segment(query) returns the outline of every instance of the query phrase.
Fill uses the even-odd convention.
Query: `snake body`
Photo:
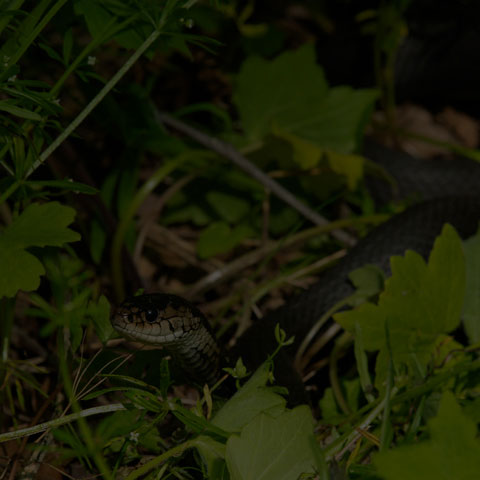
[[[315,322],[333,305],[354,292],[348,276],[351,271],[366,264],[375,264],[389,274],[389,260],[392,255],[403,255],[407,249],[414,250],[426,258],[446,221],[452,224],[463,238],[474,235],[480,218],[480,165],[474,162],[457,159],[453,161],[420,162],[406,154],[395,152],[370,144],[367,148],[369,157],[382,165],[397,181],[397,190],[402,196],[420,193],[425,201],[416,204],[376,228],[356,245],[346,257],[332,268],[321,274],[318,283],[253,325],[239,340],[231,355],[233,359],[241,355],[248,368],[252,369],[259,365],[276,347],[274,328],[277,323],[291,336],[295,335],[295,342],[287,349],[282,349],[276,359],[275,375],[279,383],[289,387],[291,402],[296,403],[306,400],[302,383],[292,364],[292,357],[300,342]],[[113,320],[114,327],[126,336],[148,343],[167,346],[183,367],[200,381],[214,382],[217,374],[219,362],[219,349],[201,312],[184,300],[174,296],[153,294],[133,298],[123,304]],[[153,311],[158,315],[152,323]]]

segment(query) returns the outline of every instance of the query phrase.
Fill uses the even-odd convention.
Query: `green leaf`
[[[34,112],[17,106],[6,100],[2,100],[0,103],[0,111],[4,111],[18,117],[34,121],[41,121],[43,117],[40,115]]]
[[[197,245],[197,253],[202,258],[207,258],[218,254],[227,252],[237,245],[247,237],[253,234],[252,228],[245,224],[240,224],[232,228],[225,222],[214,222],[205,229],[200,236]]]
[[[64,206],[57,202],[50,202],[42,205],[36,203],[29,205],[20,216],[11,223],[3,232],[2,241],[12,243],[16,249],[25,248],[33,246],[42,247],[47,246],[60,246],[68,242],[78,241],[81,238],[79,234],[66,227],[73,222],[75,215],[75,210],[69,207]]]
[[[215,440],[211,437],[205,435],[201,435],[194,439],[194,444],[205,461],[209,475],[208,478],[228,478],[227,476],[223,476],[223,472],[226,470],[225,461],[224,462],[226,448],[225,444]]]
[[[476,424],[463,414],[452,393],[446,390],[442,397],[437,416],[428,422],[429,439],[416,445],[401,446],[393,450],[375,455],[373,461],[380,475],[386,480],[425,480],[476,479],[480,470],[480,443],[476,437],[477,431]]]
[[[211,219],[207,213],[198,205],[192,203],[188,203],[183,207],[171,213],[166,214],[163,220],[163,224],[168,225],[174,223],[192,222],[195,226],[204,226],[209,223]]]
[[[333,171],[346,177],[349,190],[354,190],[359,182],[363,177],[365,159],[361,156],[352,154],[339,153],[332,151],[328,151],[327,156],[329,164]]]
[[[116,437],[128,438],[129,435],[141,426],[142,420],[138,410],[124,410],[115,412],[100,421],[96,429],[96,436],[105,444],[112,439]]]
[[[92,259],[96,264],[100,263],[107,241],[107,235],[104,224],[99,220],[97,218],[93,218],[91,222],[90,231],[89,241],[90,253]]]
[[[463,324],[470,343],[473,344],[480,342],[480,234],[479,233],[464,242],[464,248],[466,260],[466,289],[465,300],[463,308]]]
[[[221,218],[229,223],[233,224],[238,222],[246,215],[250,207],[250,203],[237,196],[226,194],[222,192],[211,191],[206,194],[206,199],[209,204],[217,213]]]
[[[229,432],[239,432],[244,425],[245,425],[261,412],[266,412],[273,416],[275,416],[283,412],[287,401],[281,396],[274,392],[274,389],[266,386],[270,376],[270,364],[267,362],[260,366],[251,378],[225,403],[212,420],[213,424]]]
[[[26,181],[26,185],[41,187],[50,187],[62,189],[69,191],[77,192],[92,195],[98,193],[97,189],[88,185],[79,182],[75,182],[67,179],[63,180],[57,180],[35,181]]]
[[[107,341],[112,338],[115,331],[112,326],[110,320],[110,304],[105,296],[101,295],[97,303],[93,302],[89,303],[87,311],[92,318],[96,333],[103,344],[106,344]]]
[[[0,284],[0,298],[4,296],[9,297],[13,297],[18,290],[32,291],[38,288],[40,281],[40,276],[45,273],[44,267],[36,257],[23,250],[15,251],[14,249],[4,245],[0,235],[0,263],[1,267]]]
[[[319,403],[322,413],[322,423],[330,423],[336,425],[345,422],[345,414],[338,405],[332,387],[326,388],[322,398]],[[357,411],[359,407],[359,402],[361,391],[359,379],[357,378],[352,380],[346,380],[342,381],[341,386],[344,393],[347,404],[351,409],[353,411]]]
[[[349,274],[349,278],[355,287],[356,289],[354,297],[350,303],[350,304],[355,305],[363,302],[367,299],[381,292],[384,287],[384,272],[375,265],[368,264],[363,267],[354,270]]]
[[[277,418],[273,418],[266,414],[261,414],[254,418],[242,431],[240,436],[232,435],[227,442],[226,459],[232,480],[287,480],[299,478],[302,473],[313,473],[316,462],[310,441],[313,436],[313,418],[308,406],[300,406],[290,411],[286,411]]]
[[[380,350],[377,360],[377,375],[375,383],[378,389],[382,387],[391,353],[397,372],[401,365],[407,365],[411,372],[416,372],[423,376],[424,370],[434,353],[435,342],[439,334],[450,332],[458,326],[463,302],[465,287],[465,264],[461,241],[454,229],[448,224],[443,227],[442,233],[436,240],[427,265],[421,256],[414,252],[408,250],[404,257],[395,256],[391,258],[392,277],[386,281],[385,292],[380,295],[379,304],[365,303],[355,310],[335,314],[335,320],[354,335],[357,321],[362,332],[363,346],[366,350]],[[389,338],[385,337],[388,330]]]
[[[236,89],[233,99],[238,108],[244,129],[250,142],[260,139],[269,133],[273,119],[281,126],[288,125],[292,122],[296,122],[302,113],[310,112],[313,105],[318,104],[325,96],[328,89],[323,70],[315,64],[315,53],[312,45],[307,45],[297,50],[286,52],[269,62],[258,57],[250,57],[243,64],[237,79]]]
[[[73,45],[73,34],[72,29],[70,29],[65,33],[64,37],[63,48],[63,61],[66,66],[70,61]]]
[[[74,9],[76,14],[84,15],[87,26],[90,33],[94,39],[98,37],[104,33],[106,24],[107,26],[112,18],[112,14],[102,7],[100,3],[94,0],[80,0],[75,3]]]
[[[238,76],[234,97],[248,141],[252,143],[257,142],[270,133],[278,135],[292,143],[295,151],[295,161],[305,168],[309,168],[317,164],[324,152],[328,150],[344,153],[351,153],[357,147],[370,112],[378,95],[375,90],[354,90],[349,87],[336,87],[329,90],[322,68],[315,64],[315,52],[312,45],[308,44],[294,51],[286,52],[271,61],[267,61],[256,57],[250,57],[244,63]],[[351,165],[348,171],[349,184],[354,183],[358,177],[359,162],[357,160],[355,170]]]
[[[281,127],[274,122],[272,125],[272,133],[277,136],[289,142],[293,148],[293,161],[305,170],[311,169],[318,165],[325,154],[325,150],[317,145],[308,140],[302,138],[296,134],[291,133]]]
[[[51,202],[42,205],[38,204],[32,204],[25,209],[23,213],[8,226],[4,230],[0,235],[0,263],[2,270],[0,277],[0,298],[4,296],[11,297],[20,289],[27,291],[35,290],[39,286],[40,278],[45,272],[44,268],[37,258],[24,249],[29,247],[60,246],[68,242],[79,241],[80,235],[66,227],[74,220],[75,212],[72,208],[61,205],[57,202]]]

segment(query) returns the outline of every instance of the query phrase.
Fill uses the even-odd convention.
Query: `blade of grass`
[[[3,7],[3,13],[2,11],[3,18],[0,18],[0,35],[9,23],[13,15],[8,13],[10,11],[14,11],[20,9],[20,8],[24,2],[24,0],[12,0],[9,5]]]
[[[161,31],[156,28],[127,61],[88,104],[84,109],[67,127],[42,153],[38,159],[32,166],[27,173],[25,178],[28,178],[36,169],[42,165],[45,161],[82,122],[114,87],[120,80],[160,35]]]
[[[38,21],[33,29],[29,26],[34,24],[34,20],[41,16],[41,15],[50,2],[50,0],[43,0],[34,10],[31,14],[28,15],[25,21],[25,29],[28,33],[26,37],[23,38],[21,44],[16,49],[14,54],[5,63],[5,68],[6,68],[17,63],[24,53],[46,25],[55,15],[58,11],[68,0],[58,0],[40,21]]]

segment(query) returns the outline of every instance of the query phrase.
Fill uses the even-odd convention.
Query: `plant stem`
[[[35,27],[29,34],[27,38],[26,38],[15,52],[15,53],[8,61],[8,66],[16,64],[30,45],[43,29],[46,25],[55,15],[58,11],[68,0],[58,0],[56,3],[48,12],[38,23]]]
[[[158,456],[152,460],[143,465],[128,475],[124,480],[134,480],[147,473],[151,470],[167,460],[172,457],[181,455],[185,451],[190,448],[194,447],[196,444],[195,439],[184,442],[184,443],[177,446]]]
[[[155,110],[154,114],[158,123],[168,125],[189,136],[200,144],[226,158],[253,178],[262,184],[266,188],[283,201],[316,225],[325,226],[329,224],[328,220],[320,215],[314,210],[300,200],[282,185],[266,174],[237,150],[233,145],[222,141],[217,138],[209,136],[185,123],[165,113]],[[331,231],[331,235],[346,245],[353,246],[356,240],[347,232],[340,230]]]
[[[50,145],[42,153],[39,158],[32,166],[27,173],[25,178],[28,178],[38,167],[42,165],[45,161],[63,142],[83,121],[113,88],[135,63],[140,57],[152,44],[160,35],[160,30],[156,29],[150,35],[143,43],[98,93],[89,103],[84,109]]]
[[[50,94],[55,97],[65,81],[69,76],[78,66],[83,59],[109,37],[114,36],[118,32],[122,30],[136,19],[138,17],[133,16],[122,23],[112,30],[112,27],[116,21],[115,17],[112,17],[105,27],[101,34],[94,38],[92,42],[89,43],[69,66],[51,89]]]
[[[9,188],[0,196],[0,205],[4,202],[19,188],[22,183],[21,181],[17,180],[15,182],[11,184]]]
[[[121,404],[117,403],[117,404],[104,405],[82,410],[59,418],[30,427],[0,434],[0,443],[32,435],[76,421],[80,418],[85,418],[90,416],[124,410],[126,408]]]
[[[3,18],[0,19],[0,34],[2,33],[5,28],[9,23],[13,15],[9,15],[8,11],[12,11],[20,9],[21,5],[23,4],[24,0],[13,0],[7,8],[5,5],[2,5],[3,9]]]

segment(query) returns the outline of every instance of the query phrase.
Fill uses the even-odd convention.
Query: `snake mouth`
[[[133,340],[139,341],[151,345],[167,346],[173,344],[178,341],[185,333],[183,330],[172,331],[169,326],[161,325],[162,322],[158,322],[153,324],[149,324],[141,321],[128,321],[124,315],[115,315],[111,321],[113,327],[121,334]],[[169,333],[164,333],[166,329]]]

